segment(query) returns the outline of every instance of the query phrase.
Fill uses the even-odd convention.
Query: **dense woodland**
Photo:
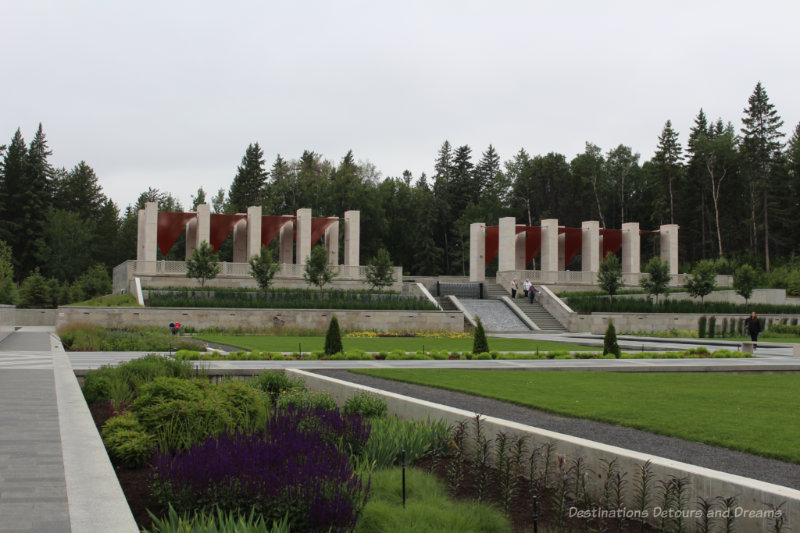
[[[222,189],[209,198],[201,186],[193,197],[194,205],[182,206],[171,192],[151,188],[141,193],[136,204],[122,209],[104,194],[98,176],[84,160],[69,169],[52,167],[48,160],[52,153],[41,125],[28,144],[19,129],[0,151],[0,238],[10,249],[16,281],[25,278],[38,268],[43,276],[72,284],[96,262],[109,269],[135,255],[138,211],[146,201],[158,201],[160,211],[190,211],[199,203],[211,203],[213,212],[241,213],[250,205],[262,205],[266,214],[290,214],[302,207],[311,207],[314,216],[342,216],[347,209],[361,210],[361,256],[365,262],[384,246],[394,261],[412,275],[468,274],[469,223],[482,221],[494,226],[500,217],[515,216],[520,224],[537,225],[542,218],[558,218],[562,225],[579,226],[582,220],[599,220],[602,228],[619,228],[623,222],[639,221],[642,229],[655,229],[666,222],[680,224],[681,271],[700,259],[726,258],[731,266],[746,262],[768,270],[795,263],[800,215],[800,124],[787,136],[782,119],[759,82],[749,98],[737,123],[721,118],[707,117],[701,108],[683,142],[668,119],[658,135],[658,148],[651,159],[644,161],[626,145],[602,148],[587,141],[584,152],[571,158],[555,152],[536,155],[530,146],[503,160],[491,144],[478,156],[469,145],[455,146],[445,141],[436,153],[433,175],[404,175],[382,179],[373,164],[359,162],[351,151],[335,163],[308,149],[297,159],[285,159],[280,155],[269,165],[258,142],[248,146],[228,190]],[[644,239],[643,258],[657,252],[657,239]],[[183,236],[167,257],[183,260]],[[230,241],[220,251],[223,260],[230,259]]]

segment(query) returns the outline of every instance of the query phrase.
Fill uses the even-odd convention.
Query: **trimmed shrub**
[[[289,390],[305,390],[306,388],[304,381],[289,378],[284,372],[276,371],[267,371],[248,381],[249,385],[258,389],[268,394],[271,402],[274,405],[279,395],[283,392]]]
[[[706,332],[707,324],[707,319],[705,316],[701,316],[698,320],[698,337],[701,338],[705,338],[706,336],[707,330]]]
[[[615,327],[612,320],[609,320],[608,326],[604,338],[604,342],[603,355],[612,354],[618,359],[621,355],[621,350],[618,344]],[[554,358],[550,356],[556,352],[550,352],[547,358]]]
[[[711,338],[715,338],[716,336],[716,318],[715,316],[711,316],[708,321],[708,337]]]
[[[326,334],[324,350],[325,355],[329,356],[338,353],[343,352],[343,349],[340,330],[337,318],[332,315],[329,326]]]
[[[124,468],[138,468],[144,465],[153,455],[155,441],[152,435],[146,432],[133,414],[129,412],[108,419],[102,430],[102,437],[106,448],[113,461]]]
[[[488,353],[490,351],[487,338],[481,321],[478,317],[476,327],[474,333],[474,338],[472,352],[474,354]]]
[[[363,417],[372,418],[381,417],[385,415],[387,411],[387,405],[384,399],[376,395],[365,392],[359,392],[347,399],[343,405],[342,412],[349,415],[359,415]]]

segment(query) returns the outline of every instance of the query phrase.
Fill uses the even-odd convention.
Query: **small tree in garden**
[[[366,265],[366,275],[367,281],[371,287],[381,290],[385,287],[392,285],[395,281],[392,262],[389,253],[386,249],[382,248],[377,251],[375,257]]]
[[[609,294],[610,301],[613,301],[613,297],[616,293],[622,284],[622,271],[620,262],[616,255],[609,252],[600,264],[598,274],[598,283],[602,290]]]
[[[214,279],[221,272],[221,267],[217,256],[208,242],[204,241],[194,249],[190,257],[186,262],[186,266],[187,270],[186,277],[201,280],[201,287],[204,287],[205,281],[209,279]]]
[[[36,268],[33,273],[22,282],[19,292],[19,307],[26,308],[52,308],[52,293],[47,281]]]
[[[685,286],[691,297],[700,297],[703,304],[704,297],[712,292],[716,285],[716,268],[713,260],[702,260],[695,265],[690,274]]]
[[[322,292],[325,285],[332,281],[337,274],[328,262],[327,251],[324,246],[318,245],[312,249],[310,254],[306,261],[303,276],[304,280],[308,283],[319,287]]]
[[[609,320],[608,326],[604,338],[604,342],[603,355],[612,354],[618,359],[621,357],[621,351],[617,341],[616,330],[612,320]]]
[[[480,318],[478,318],[476,327],[474,333],[473,347],[472,352],[473,354],[488,353],[489,351],[488,340],[486,336],[485,331]]]
[[[667,287],[671,278],[669,271],[669,263],[660,259],[659,257],[652,257],[642,270],[647,276],[642,277],[640,284],[645,291],[654,296],[658,305],[658,296],[666,292]]]
[[[343,347],[342,343],[341,334],[337,318],[332,316],[326,335],[324,349],[324,353],[329,356],[343,351]]]
[[[756,272],[750,265],[744,264],[739,267],[734,273],[733,286],[736,293],[745,298],[747,304],[752,294],[757,282],[758,277]]]
[[[272,252],[266,248],[262,247],[259,254],[252,256],[249,260],[251,274],[256,281],[260,289],[264,290],[268,290],[276,273],[280,268],[280,264],[273,259]]]

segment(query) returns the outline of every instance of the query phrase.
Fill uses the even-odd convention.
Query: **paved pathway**
[[[133,532],[137,530],[69,363],[57,338],[51,334],[52,328],[19,328],[0,340],[0,467],[0,533],[23,532],[44,533],[55,532],[76,533],[104,531]]]

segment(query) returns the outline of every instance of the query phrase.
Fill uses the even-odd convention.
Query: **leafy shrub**
[[[203,344],[191,338],[173,336],[166,327],[161,328],[152,326],[144,327],[108,328],[92,324],[75,323],[65,325],[59,328],[57,333],[61,336],[65,349],[75,351],[147,351],[190,350],[204,350]]]
[[[306,390],[305,383],[300,380],[289,378],[284,372],[274,371],[266,371],[249,381],[248,384],[268,394],[271,402],[274,405],[278,396],[283,392],[289,390]]]
[[[218,509],[216,514],[209,514],[199,513],[179,515],[170,504],[168,513],[165,518],[158,518],[149,511],[152,521],[152,530],[145,529],[143,533],[227,533],[231,532],[240,533],[290,533],[287,516],[279,522],[273,521],[270,529],[264,517],[258,516],[252,511],[246,516],[235,513],[227,513]]]
[[[83,392],[85,400],[89,404],[100,402],[108,402],[110,399],[110,377],[106,369],[99,369],[90,372],[85,376],[83,388]]]
[[[411,463],[416,460],[431,454],[438,454],[443,452],[446,448],[450,432],[448,425],[443,421],[401,420],[395,416],[372,419],[370,436],[364,448],[364,454],[369,462],[375,462],[377,468],[385,468],[399,463],[401,450],[405,450],[407,462]]]
[[[796,325],[796,321],[794,325],[779,324],[773,325],[770,329],[770,333],[782,334],[791,335],[800,335],[800,326]]]
[[[178,454],[157,453],[153,461],[153,494],[162,505],[173,505],[177,512],[220,510],[224,512],[246,513],[251,511],[267,520],[279,520],[286,515],[292,531],[327,532],[331,527],[335,530],[352,530],[366,496],[366,486],[355,472],[347,455],[313,428],[306,428],[303,423],[309,416],[308,411],[277,411],[271,416],[266,431],[251,434],[225,434]],[[328,429],[346,431],[345,423],[331,425]]]
[[[145,431],[134,415],[128,412],[109,419],[103,427],[102,435],[105,446],[112,459],[118,464],[126,468],[138,468],[142,466],[152,457],[155,443],[153,436]]]
[[[491,360],[492,356],[487,352],[481,352],[483,353],[473,354],[473,358],[477,360]]]
[[[327,410],[333,410],[337,409],[337,405],[331,394],[326,392],[320,393],[294,389],[290,389],[281,393],[276,399],[275,406],[280,409],[298,409],[319,408]]]
[[[77,283],[85,297],[92,298],[112,293],[112,281],[105,266],[101,264],[96,264],[90,268],[79,278]]]
[[[359,392],[347,399],[343,405],[342,412],[346,414],[353,414],[368,418],[382,417],[387,413],[387,405],[385,400],[379,396],[365,392]]]

